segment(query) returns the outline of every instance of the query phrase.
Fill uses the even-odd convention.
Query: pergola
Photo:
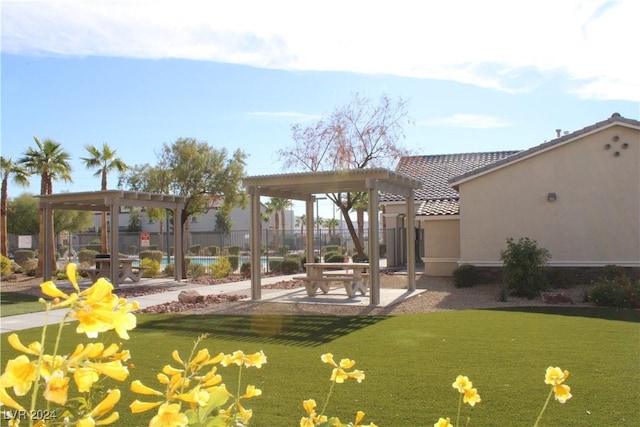
[[[109,212],[111,219],[111,230],[109,244],[111,257],[110,270],[110,276],[115,287],[119,285],[118,273],[119,269],[119,257],[117,248],[119,247],[119,219],[120,207],[160,208],[173,211],[176,224],[180,223],[178,219],[185,204],[185,198],[181,196],[113,190],[53,194],[38,196],[40,200],[40,208],[44,210],[44,255],[43,272],[44,280],[50,280],[52,275],[51,266],[52,255],[51,250],[51,239],[53,227],[53,210],[79,210]],[[182,279],[183,237],[182,227],[176,226],[174,230],[174,251],[176,258],[174,273],[175,281]]]
[[[413,191],[422,187],[420,182],[405,175],[381,168],[372,169],[356,169],[336,171],[299,173],[255,176],[244,178],[243,184],[250,196],[251,204],[251,278],[252,300],[261,300],[261,265],[260,258],[262,222],[260,212],[260,196],[275,197],[302,201],[306,202],[306,260],[314,260],[313,206],[316,200],[315,194],[323,194],[367,191],[369,196],[368,216],[369,240],[368,254],[370,265],[370,305],[380,305],[379,248],[379,232],[378,209],[380,192],[389,193],[404,197],[406,201],[408,224],[413,224],[415,214]],[[407,251],[408,257],[407,266],[408,290],[415,291],[415,227],[409,226],[407,230]]]

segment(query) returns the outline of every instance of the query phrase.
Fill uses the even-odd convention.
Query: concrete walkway
[[[187,282],[177,282],[164,279],[143,279],[143,284],[123,284],[122,287],[139,286],[167,286],[167,292],[158,293],[129,298],[129,300],[138,302],[140,309],[169,302],[176,301],[180,292],[187,289],[192,289],[203,295],[237,294],[249,296],[242,301],[251,301],[251,281],[247,280],[217,285],[199,285]],[[369,295],[358,295],[353,298],[348,298],[344,288],[334,288],[327,294],[319,294],[313,297],[307,295],[304,287],[289,289],[262,289],[262,299],[254,303],[269,302],[319,304],[331,304],[355,306],[369,306]],[[64,310],[53,310],[46,317],[44,312],[31,313],[0,318],[0,333],[16,331],[36,327],[40,327],[44,324],[58,324],[64,316]],[[389,289],[381,288],[380,293],[380,307],[392,305],[423,292],[423,288],[409,293],[406,289]],[[283,281],[292,280],[293,275],[285,276],[262,277],[262,286]]]

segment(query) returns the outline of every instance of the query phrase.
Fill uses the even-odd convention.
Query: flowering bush
[[[41,285],[42,292],[53,300],[40,299],[47,315],[51,309],[67,309],[52,344],[46,322],[42,329],[40,340],[25,345],[15,333],[8,336],[9,345],[22,354],[8,361],[0,377],[0,406],[4,406],[3,415],[9,426],[17,426],[24,420],[30,426],[65,426],[90,427],[114,424],[121,416],[113,409],[122,397],[119,388],[106,388],[100,380],[107,378],[122,382],[129,378],[130,352],[117,344],[94,342],[78,345],[68,354],[59,354],[63,326],[71,319],[77,320],[76,332],[94,338],[111,330],[124,340],[129,339],[129,332],[136,327],[136,318],[131,311],[140,307],[113,294],[113,286],[106,279],[100,278],[88,289],[81,291],[76,280],[76,265],[69,263],[66,272],[76,292],[67,294],[48,281]],[[151,427],[186,426],[248,426],[253,418],[253,411],[245,407],[247,400],[262,395],[262,390],[248,384],[242,391],[242,373],[245,368],[260,369],[268,360],[262,351],[248,355],[240,351],[212,356],[207,349],[197,349],[206,334],[197,339],[188,357],[183,358],[176,349],[171,355],[173,362],[164,366],[156,377],[160,387],[155,388],[136,380],[131,382],[130,391],[147,397],[132,402],[129,407],[133,414],[156,410],[148,423]],[[325,412],[336,385],[352,379],[360,383],[365,379],[365,372],[354,368],[356,362],[345,357],[337,363],[331,353],[321,354],[321,361],[332,367],[328,394],[319,413],[315,399],[304,400],[301,405],[306,414],[300,420],[300,427],[376,427],[373,423],[361,424],[365,412],[357,411],[353,422],[345,424]],[[544,382],[552,388],[534,426],[538,426],[552,396],[562,404],[572,397],[570,387],[564,383],[570,373],[557,367],[548,367]],[[459,426],[461,409],[464,403],[473,407],[482,400],[468,377],[459,375],[452,385],[460,394],[455,426]],[[227,390],[217,366],[238,368],[237,388],[234,393]],[[439,418],[434,427],[452,427],[451,418]],[[39,399],[45,399],[46,409],[36,409]]]

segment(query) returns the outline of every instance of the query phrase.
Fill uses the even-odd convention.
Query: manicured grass
[[[640,379],[639,353],[640,319],[637,311],[546,307],[525,311],[486,310],[447,312],[386,317],[274,316],[200,316],[138,315],[138,326],[124,344],[131,351],[133,367],[127,383],[118,385],[124,394],[118,407],[121,418],[117,425],[147,425],[152,413],[135,416],[129,414],[128,405],[133,399],[151,400],[128,392],[129,381],[140,378],[146,385],[157,386],[156,375],[165,364],[171,363],[171,350],[178,349],[186,358],[197,336],[210,333],[204,344],[212,354],[242,350],[246,353],[264,350],[269,362],[259,370],[253,368],[243,371],[243,384],[254,384],[263,390],[263,396],[247,401],[245,406],[254,409],[254,426],[297,425],[304,414],[301,404],[304,399],[313,398],[322,406],[330,385],[331,368],[320,361],[320,354],[331,352],[337,358],[352,358],[367,375],[361,385],[352,380],[336,386],[327,411],[345,421],[352,421],[357,409],[367,413],[365,420],[381,426],[431,426],[440,416],[455,419],[459,394],[450,386],[458,374],[469,375],[483,400],[471,412],[469,405],[462,409],[463,418],[469,415],[474,426],[532,426],[549,392],[549,387],[543,383],[547,366],[558,366],[571,372],[568,381],[574,398],[562,405],[552,400],[541,425],[563,426],[640,425],[639,388],[634,386]],[[64,336],[64,352],[88,340],[74,333],[74,327],[67,327]],[[219,371],[230,390],[236,390],[237,369],[220,367]],[[17,353],[6,344],[6,336],[2,336],[2,366]],[[40,329],[20,332],[21,339],[26,343],[39,339]]]
[[[38,303],[38,297],[32,295],[13,292],[0,292],[0,317],[11,316],[21,314],[36,312],[45,310],[43,304]]]

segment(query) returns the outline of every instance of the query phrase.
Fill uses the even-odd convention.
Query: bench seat
[[[354,297],[356,288],[359,288],[363,296],[367,291],[363,292],[363,288],[357,284],[354,287],[354,277],[351,275],[333,273],[322,277],[294,276],[293,279],[303,281],[308,295],[311,296],[315,296],[319,288],[324,294],[328,293],[330,289],[329,284],[333,282],[342,282],[346,292],[350,298]]]

